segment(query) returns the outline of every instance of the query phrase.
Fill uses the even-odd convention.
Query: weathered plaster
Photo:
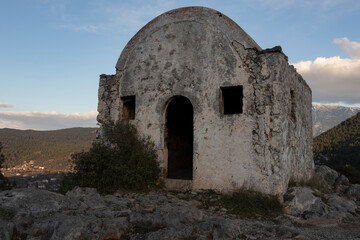
[[[151,21],[132,38],[123,51],[116,66],[116,75],[100,75],[98,118],[99,123],[120,121],[122,105],[120,98],[124,96],[136,95],[136,109],[135,120],[130,120],[144,137],[150,138],[155,144],[158,150],[158,160],[166,170],[166,151],[164,151],[164,135],[166,106],[172,97],[178,95],[187,97],[192,103],[194,110],[194,132],[193,179],[190,185],[193,190],[210,189],[222,191],[232,191],[241,187],[275,195],[284,193],[290,178],[297,181],[309,179],[313,170],[311,120],[311,90],[302,78],[288,62],[280,47],[263,50],[234,22],[222,14],[214,10],[200,7],[192,7],[173,10],[163,14]],[[221,111],[221,95],[220,87],[243,85],[243,114],[223,115]],[[291,91],[296,103],[292,104]]]

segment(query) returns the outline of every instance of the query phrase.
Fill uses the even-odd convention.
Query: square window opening
[[[222,103],[222,110],[224,115],[237,114],[241,114],[243,111],[243,86],[234,86],[232,87],[221,87]]]
[[[124,97],[121,97],[122,103],[122,119],[125,120],[134,120],[135,118],[135,96],[128,96]]]

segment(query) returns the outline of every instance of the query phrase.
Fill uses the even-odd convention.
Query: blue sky
[[[0,128],[6,127],[24,129],[55,129],[79,126],[96,126],[97,94],[99,74],[114,74],[116,62],[126,44],[137,31],[153,18],[171,9],[188,6],[204,6],[218,10],[232,19],[244,29],[263,49],[281,45],[284,52],[313,89],[313,101],[317,103],[331,103],[360,107],[360,19],[360,0],[281,0],[195,1],[150,0],[146,1],[54,0],[1,0],[0,5]]]

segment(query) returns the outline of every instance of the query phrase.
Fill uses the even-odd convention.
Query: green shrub
[[[94,143],[88,152],[82,152],[73,154],[72,159],[74,166],[74,173],[71,173],[65,177],[59,191],[63,193],[75,186],[86,187],[92,187],[97,188],[98,192],[102,194],[112,193],[120,188],[127,190],[143,191],[155,186],[158,181],[160,173],[160,168],[157,159],[156,151],[153,143],[140,138],[134,126],[123,123],[119,123],[114,125],[108,125],[104,127],[105,134],[109,142],[107,143]]]
[[[226,208],[230,210],[230,212],[239,215],[247,217],[254,217],[258,216],[267,217],[272,217],[278,215],[282,213],[282,208],[281,204],[278,199],[274,196],[270,196],[259,193],[246,191],[239,191],[229,196],[226,195],[221,198],[221,201]]]
[[[202,203],[204,207],[212,206],[216,208],[226,208],[228,213],[235,214],[243,217],[254,218],[268,218],[276,216],[282,214],[282,206],[279,200],[276,196],[271,196],[256,192],[244,190],[240,190],[230,195],[220,195],[215,193],[211,191],[202,195],[205,199]]]

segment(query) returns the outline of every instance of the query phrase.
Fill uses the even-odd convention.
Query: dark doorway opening
[[[178,179],[192,180],[193,174],[193,107],[190,101],[186,97],[178,96],[171,100],[171,101],[168,105],[166,115],[166,137],[165,139],[168,152],[168,160],[167,167],[168,165],[167,178]]]

